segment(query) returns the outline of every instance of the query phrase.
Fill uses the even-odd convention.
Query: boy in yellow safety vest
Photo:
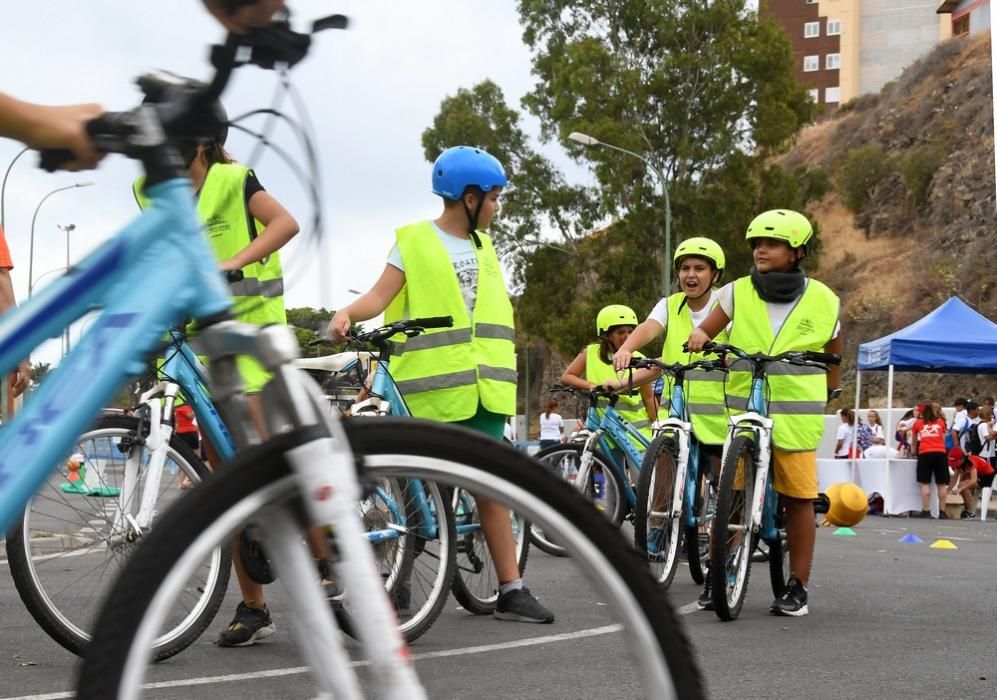
[[[403,350],[393,357],[391,372],[413,415],[469,427],[502,441],[506,417],[515,414],[517,381],[513,313],[497,256],[486,230],[499,210],[499,195],[508,182],[500,161],[481,149],[461,145],[445,150],[433,164],[432,191],[443,198],[444,209],[437,219],[400,227],[383,273],[368,292],[335,314],[328,327],[333,341],[343,340],[354,322],[369,320],[384,311],[386,323],[403,318],[452,316],[453,328],[429,330],[411,341],[398,343]],[[494,615],[497,619],[550,624],[555,616],[524,588],[515,551],[515,542],[508,509],[496,502],[476,496],[482,527],[499,581],[499,594]]]
[[[745,236],[752,246],[754,266],[750,274],[721,288],[718,305],[688,338],[688,350],[696,352],[730,323],[729,343],[749,353],[777,354],[788,351],[819,351],[840,354],[843,347],[839,318],[840,300],[826,285],[808,276],[799,264],[806,255],[814,232],[806,216],[791,210],[771,210],[758,215],[749,225]],[[769,412],[774,421],[772,463],[774,485],[787,509],[787,531],[790,554],[790,578],[784,593],[774,600],[770,610],[774,615],[803,616],[808,614],[808,585],[815,543],[814,500],[818,494],[816,450],[824,430],[823,409],[827,401],[839,395],[840,368],[832,365],[826,375],[822,372],[786,375],[771,372],[768,378]],[[752,374],[733,364],[727,384],[728,403],[732,411],[746,409]]]

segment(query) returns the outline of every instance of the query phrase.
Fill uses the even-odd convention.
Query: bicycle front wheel
[[[135,520],[148,479],[149,452],[138,434],[139,419],[125,416],[103,416],[95,426],[76,440],[71,457],[57,467],[27,505],[21,518],[6,535],[6,550],[12,577],[23,602],[37,623],[58,643],[74,654],[80,654],[89,641],[100,602],[132,552],[147,534],[136,528]],[[220,546],[199,568],[177,598],[169,620],[164,624],[154,652],[157,660],[168,658],[190,645],[213,619],[225,594],[230,573],[230,549]],[[181,486],[198,484],[208,473],[208,469],[188,445],[175,434],[168,445],[155,505],[156,511],[163,512],[186,492]],[[126,478],[129,458],[135,473]]]
[[[479,434],[453,426],[412,419],[385,419],[346,425],[351,447],[363,455],[364,462],[381,477],[422,480],[464,489],[499,502],[555,534],[570,556],[570,561],[594,587],[602,603],[600,615],[611,615],[618,623],[588,631],[586,635],[622,634],[627,644],[610,646],[629,662],[623,670],[629,696],[699,700],[703,697],[702,683],[687,637],[640,559],[603,517],[592,517],[592,505],[564,483],[538,470],[534,461]],[[140,646],[139,626],[153,626],[173,592],[173,584],[197,556],[218,541],[224,542],[259,510],[284,504],[298,512],[298,482],[283,454],[298,445],[294,434],[276,438],[260,448],[245,452],[213,475],[210,481],[165,515],[163,524],[135,554],[105,604],[81,670],[77,697],[83,700],[139,697],[149,652]],[[591,669],[589,648],[573,667],[563,668],[565,655],[586,644],[581,636],[569,646],[542,644],[531,647],[534,660],[554,646],[558,656],[536,663],[549,681],[557,684],[559,672],[572,678]],[[467,681],[460,694],[471,693],[481,685],[473,676],[474,664],[465,664]],[[604,679],[607,669],[597,668],[592,679]],[[459,647],[480,643],[480,637],[472,636]],[[513,676],[506,691],[515,696]],[[585,616],[593,612],[586,598]],[[535,689],[536,678],[530,678],[528,688]],[[422,677],[425,683],[439,675]]]
[[[756,539],[751,530],[752,525],[750,521],[756,470],[753,438],[741,435],[733,440],[726,455],[722,469],[715,517],[711,533],[710,566],[711,586],[715,612],[724,622],[737,619],[745,600],[750,573],[751,557]]]
[[[681,513],[672,513],[674,493],[678,485],[678,450],[672,435],[663,433],[655,437],[645,454],[638,483],[637,503],[634,521],[634,541],[638,551],[646,552],[651,571],[657,582],[665,588],[669,587],[677,570],[679,545],[683,529]]]
[[[576,489],[588,497],[604,514],[614,526],[619,527],[627,513],[628,506],[623,477],[613,466],[607,457],[598,450],[593,450],[590,456],[592,460],[586,484],[582,485],[576,483],[584,450],[584,445],[570,444],[553,445],[533,456],[557,477],[574,485]],[[555,556],[565,556],[564,548],[547,534],[538,523],[532,523],[530,533],[530,542],[546,553]]]

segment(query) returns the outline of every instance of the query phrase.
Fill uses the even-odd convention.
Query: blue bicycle
[[[632,515],[637,504],[637,495],[632,481],[640,471],[644,458],[644,452],[650,444],[648,438],[626,420],[615,408],[619,395],[597,387],[587,392],[569,387],[554,387],[551,392],[566,392],[585,397],[589,403],[584,430],[579,432],[571,442],[552,446],[537,453],[535,458],[594,502],[615,527],[619,527],[625,518]],[[564,556],[563,548],[544,533],[535,523],[530,530],[531,542],[544,552],[557,556]]]
[[[685,392],[686,373],[694,371],[716,373],[721,381],[726,370],[720,362],[713,360],[701,360],[688,364],[667,364],[655,359],[636,358],[631,361],[631,367],[657,369],[674,378],[668,418],[655,424],[655,436],[646,452],[637,487],[637,501],[634,518],[635,544],[638,550],[646,553],[654,577],[666,589],[672,581],[677,570],[679,546],[684,541],[691,576],[695,583],[702,585],[708,572],[708,535],[716,505],[716,481],[713,477],[710,459],[694,436],[689,418]]]
[[[417,479],[405,480],[381,478],[376,468],[367,472],[375,487],[359,506],[360,514],[377,549],[387,587],[397,604],[407,603],[415,592],[422,609],[419,614],[402,618],[402,630],[410,642],[424,633],[438,617],[446,601],[446,591],[452,590],[457,601],[469,612],[480,615],[492,614],[498,595],[498,582],[480,523],[474,497],[464,489],[444,489],[442,498],[447,505],[439,505],[438,486]],[[325,357],[300,359],[294,364],[305,371],[332,374],[325,382],[336,387],[340,378],[354,374],[357,384],[366,388],[367,396],[351,406],[349,411],[354,420],[385,416],[412,417],[410,412],[390,373],[390,359],[395,349],[391,338],[400,334],[413,339],[427,329],[452,327],[451,317],[399,321],[356,336],[351,341],[351,346],[372,346],[376,351],[355,350]],[[524,572],[528,557],[528,525],[522,517],[512,512],[513,533],[516,540],[519,571]],[[331,406],[339,407],[336,389],[332,389]],[[436,566],[433,577],[419,571]],[[348,613],[349,603],[345,600],[343,610]]]
[[[174,432],[173,410],[180,393],[194,406],[201,427],[226,458],[234,456],[234,446],[205,389],[207,376],[180,332],[171,332],[167,356],[159,372],[166,378],[142,394],[128,414],[104,413],[94,426],[78,438],[6,534],[6,552],[15,586],[29,613],[52,638],[72,653],[80,654],[90,638],[98,606],[123,562],[149,531],[158,514],[172,505],[184,492],[209,474],[195,447]],[[198,569],[192,581],[175,602],[170,628],[156,640],[155,657],[160,660],[173,656],[194,641],[212,621],[224,597],[230,574],[230,549],[218,548]]]
[[[759,538],[767,543],[771,585],[776,598],[784,591],[789,574],[789,550],[784,521],[784,512],[772,483],[771,465],[773,420],[768,415],[769,405],[765,395],[765,378],[775,365],[789,366],[786,371],[796,374],[824,374],[829,364],[840,364],[840,355],[809,351],[789,351],[772,356],[762,353],[748,353],[727,344],[707,344],[703,351],[718,354],[723,360],[728,354],[735,358],[734,362],[750,368],[753,374],[745,413],[731,416],[718,489],[716,514],[711,528],[710,557],[711,587],[715,612],[722,620],[729,621],[738,617],[746,596],[753,551]]]

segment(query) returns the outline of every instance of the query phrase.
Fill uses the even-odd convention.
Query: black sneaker
[[[914,517],[923,518],[931,518],[932,516],[930,512],[930,510],[922,510]]]
[[[760,538],[752,555],[751,560],[756,563],[764,563],[769,561],[769,554],[768,547]]]
[[[499,595],[494,613],[495,618],[501,620],[548,624],[554,622],[554,614],[547,610],[525,587],[506,592]]]
[[[775,599],[770,609],[773,615],[800,617],[808,615],[808,599],[807,590],[796,577],[791,577],[783,593]]]
[[[271,636],[276,632],[269,612],[266,606],[262,609],[248,607],[243,603],[239,603],[234,619],[227,629],[221,632],[216,642],[219,647],[242,647],[252,645],[256,642]]]
[[[949,516],[948,516],[946,511],[940,509],[938,519],[949,519]]]
[[[697,601],[697,605],[700,610],[710,611],[714,610],[714,604],[712,595],[711,580],[709,572],[705,578],[705,585]]]
[[[960,519],[974,519],[976,516],[975,512],[970,512],[964,509],[960,516]]]

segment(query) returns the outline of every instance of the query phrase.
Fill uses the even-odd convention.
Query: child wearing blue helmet
[[[515,414],[517,381],[513,313],[496,252],[486,231],[499,210],[500,193],[508,181],[501,163],[478,147],[458,146],[445,150],[433,164],[432,191],[443,198],[443,211],[436,219],[416,222],[399,228],[384,270],[369,292],[335,314],[328,327],[333,341],[343,340],[353,323],[368,320],[384,312],[386,323],[405,318],[452,316],[453,328],[430,330],[407,342],[402,341],[392,360],[391,372],[413,415],[469,427],[502,441],[506,417]],[[555,617],[523,587],[508,510],[499,504],[479,497],[477,501],[482,526],[500,585],[495,615],[498,619],[551,624]]]

